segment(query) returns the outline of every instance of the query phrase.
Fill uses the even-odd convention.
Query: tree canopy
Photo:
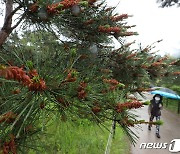
[[[175,5],[179,7],[180,5],[180,1],[178,0],[158,0],[157,2],[161,4],[161,7],[170,7]]]

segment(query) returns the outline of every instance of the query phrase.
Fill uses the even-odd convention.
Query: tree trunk
[[[7,0],[5,5],[6,5],[5,15],[4,22],[2,29],[0,31],[0,48],[6,40],[9,35],[10,34],[12,30],[11,26],[12,22],[12,16],[11,14],[13,10],[13,0]]]
[[[6,40],[10,33],[5,31],[6,30],[1,30],[0,33],[0,48]]]

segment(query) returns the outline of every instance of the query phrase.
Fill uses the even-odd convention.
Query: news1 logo
[[[180,152],[180,139],[173,139],[169,145],[169,151],[172,152]]]
[[[168,147],[168,143],[141,143],[140,145],[140,149],[144,149],[142,148],[147,149],[167,149]],[[169,151],[175,153],[176,152],[180,152],[180,139],[173,139],[169,145]]]

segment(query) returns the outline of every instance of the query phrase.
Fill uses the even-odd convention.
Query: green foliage
[[[180,95],[180,86],[176,85],[174,85],[169,88],[171,89],[176,92],[178,92],[176,93]]]
[[[134,26],[129,26],[123,21],[129,16],[125,14],[118,16],[113,14],[113,8],[107,8],[103,1],[102,3],[92,4],[88,1],[88,6],[84,5],[80,6],[83,11],[76,15],[72,14],[72,6],[64,4],[57,8],[55,3],[48,1],[37,1],[37,10],[35,1],[15,1],[22,5],[26,14],[24,22],[25,31],[20,36],[15,32],[3,47],[0,52],[0,127],[1,149],[6,150],[6,147],[11,150],[17,146],[17,151],[24,153],[32,148],[45,147],[47,143],[43,141],[44,134],[53,133],[50,131],[55,129],[48,126],[52,123],[56,122],[52,117],[60,118],[64,121],[77,119],[88,120],[95,124],[102,125],[107,121],[112,121],[116,120],[133,144],[138,137],[137,134],[132,131],[127,121],[136,121],[137,116],[131,113],[128,109],[118,113],[117,107],[117,103],[122,104],[128,102],[128,95],[133,92],[140,92],[149,87],[147,83],[164,74],[168,67],[166,60],[151,53],[153,47],[149,46],[133,50],[129,46],[133,43],[127,44],[123,44],[119,49],[114,50],[112,44],[112,36],[121,41],[126,36],[136,35],[137,33],[128,31]],[[39,137],[43,140],[42,144],[33,144]],[[62,123],[57,122],[58,129],[65,129]],[[68,142],[72,139],[68,135],[68,140],[62,139]],[[31,30],[27,30],[28,26],[28,22]],[[67,150],[67,143],[63,148]],[[70,136],[76,136],[76,132]],[[35,6],[35,11],[31,8]],[[83,141],[90,144],[89,141]],[[13,142],[13,148],[11,147]]]
[[[159,120],[154,123],[157,125],[163,125],[163,121]]]
[[[174,59],[170,58],[168,60],[169,65],[170,65],[164,74],[165,75],[161,77],[157,83],[160,87],[161,86],[167,87],[171,89],[171,86],[173,89],[172,85],[176,85],[174,86],[178,85],[176,86],[180,85],[180,75],[178,73],[180,69],[180,61],[179,57],[178,59]],[[175,74],[176,73],[178,74]]]
[[[95,124],[86,120],[68,121],[64,122],[56,120],[57,122],[58,123],[50,122],[52,123],[50,127],[46,131],[48,134],[41,137],[39,141],[43,145],[47,145],[44,147],[40,147],[39,146],[38,151],[42,153],[53,153],[51,152],[58,153],[87,153],[91,154],[96,153],[103,153],[105,150],[109,133],[109,131],[102,127],[102,128]],[[112,154],[113,153],[124,153],[128,154],[129,152],[128,147],[129,149],[128,144],[124,143],[120,144],[123,140],[127,140],[126,136],[125,136],[120,128],[117,128],[116,132],[116,136],[114,140],[113,141],[113,145],[111,149]],[[30,149],[29,154],[37,153],[37,149],[35,150],[31,150]],[[106,124],[106,128],[111,126]],[[48,142],[50,144],[45,144]]]
[[[48,120],[53,114],[68,120],[72,117],[82,119],[87,119],[101,125],[108,120],[113,120],[114,116],[118,119],[119,124],[130,139],[133,144],[138,136],[125,124],[120,122],[128,116],[131,119],[135,120],[135,115],[132,115],[126,110],[121,113],[116,113],[116,108],[117,102],[126,102],[127,100],[126,96],[131,91],[135,91],[139,88],[144,86],[150,79],[147,70],[140,68],[143,58],[150,55],[143,52],[138,52],[136,58],[142,57],[139,62],[127,57],[132,54],[127,48],[122,46],[117,52],[118,55],[121,50],[122,57],[121,62],[125,57],[126,59],[121,66],[127,66],[127,68],[119,68],[119,71],[125,73],[115,76],[116,70],[117,68],[112,65],[113,60],[111,55],[117,55],[113,52],[107,53],[109,48],[103,50],[99,49],[99,56],[92,53],[80,44],[68,43],[65,44],[57,41],[54,35],[43,31],[40,31],[35,33],[26,32],[23,37],[16,40],[12,39],[8,42],[1,53],[1,63],[5,65],[23,66],[27,72],[27,73],[35,69],[39,74],[37,82],[39,82],[41,78],[44,79],[48,88],[44,91],[29,91],[27,88],[15,81],[5,80],[9,82],[4,82],[4,78],[1,78],[1,95],[0,97],[2,102],[1,107],[1,114],[3,115],[10,111],[17,114],[17,118],[10,126],[5,123],[1,125],[3,132],[1,132],[2,140],[6,140],[7,136],[11,133],[15,135],[17,144],[20,145],[19,150],[23,150],[24,145],[22,143],[30,142],[42,133],[41,130],[46,130],[48,126]],[[14,94],[12,87],[20,90],[20,93]],[[144,76],[134,76],[130,74],[138,72]],[[27,129],[31,126],[33,130],[29,132]],[[149,61],[145,63],[149,66]],[[146,83],[141,83],[144,79]],[[128,68],[129,64],[133,67]],[[32,78],[35,81],[36,76]],[[73,81],[69,81],[69,79],[74,79]],[[132,73],[131,69],[134,70]],[[116,78],[117,80],[111,79]],[[125,51],[121,49],[126,49]]]
[[[142,103],[145,105],[150,105],[150,101],[146,101]]]
[[[171,111],[175,113],[178,113],[178,108],[179,100],[175,100],[166,98],[164,98],[163,102],[164,100],[164,104],[165,108],[166,108]]]
[[[38,82],[40,78],[43,78],[46,82],[48,89],[40,92],[36,91],[30,91],[24,86],[15,81],[5,80],[10,82],[4,82],[4,78],[1,78],[1,88],[0,86],[1,93],[0,98],[2,103],[0,113],[1,111],[2,118],[10,111],[16,114],[17,116],[16,120],[9,124],[4,121],[1,125],[1,140],[5,141],[9,134],[13,134],[16,138],[16,142],[19,146],[17,151],[27,150],[25,143],[30,143],[42,134],[41,130],[46,130],[48,126],[48,120],[53,114],[63,118],[64,119],[68,119],[71,117],[75,117],[81,119],[88,119],[102,125],[104,121],[111,119],[113,120],[113,112],[115,108],[116,102],[120,101],[126,94],[122,87],[125,85],[119,83],[117,87],[113,92],[109,91],[109,84],[104,84],[103,78],[111,77],[111,73],[106,74],[99,71],[101,67],[100,66],[101,59],[92,59],[92,55],[90,52],[85,60],[79,60],[82,50],[76,46],[77,53],[76,55],[71,52],[74,47],[71,49],[71,45],[67,51],[62,44],[54,41],[53,36],[48,33],[35,33],[26,33],[26,36],[13,42],[9,41],[1,53],[1,63],[6,65],[23,66],[27,72],[36,68],[40,77],[36,82]],[[85,87],[85,92],[87,96],[83,98],[79,98],[79,94],[78,90],[81,84],[86,80],[87,87]],[[66,82],[69,73],[71,73],[72,77],[76,77],[76,80],[72,82]],[[13,88],[19,89],[19,93],[15,94]],[[26,45],[25,40],[29,42],[30,46]],[[11,50],[11,55],[5,54],[8,52],[9,54]],[[103,94],[103,90],[108,92]],[[32,130],[27,129],[31,126]],[[35,38],[33,40],[31,43],[31,38]],[[30,146],[28,147],[35,148],[34,146]],[[49,39],[45,40],[48,36]],[[98,106],[99,110],[96,110]]]

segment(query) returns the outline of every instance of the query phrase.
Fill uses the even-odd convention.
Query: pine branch
[[[6,7],[6,13],[4,21],[5,21],[3,25],[2,30],[11,30],[12,32],[13,27],[11,27],[12,19],[13,15],[21,8],[22,8],[22,5],[20,5],[12,11],[13,2],[10,1],[12,0],[9,0],[9,4],[7,0]]]
[[[12,31],[14,29],[19,25],[26,15],[26,13],[24,12],[21,17],[15,25],[11,27]]]

